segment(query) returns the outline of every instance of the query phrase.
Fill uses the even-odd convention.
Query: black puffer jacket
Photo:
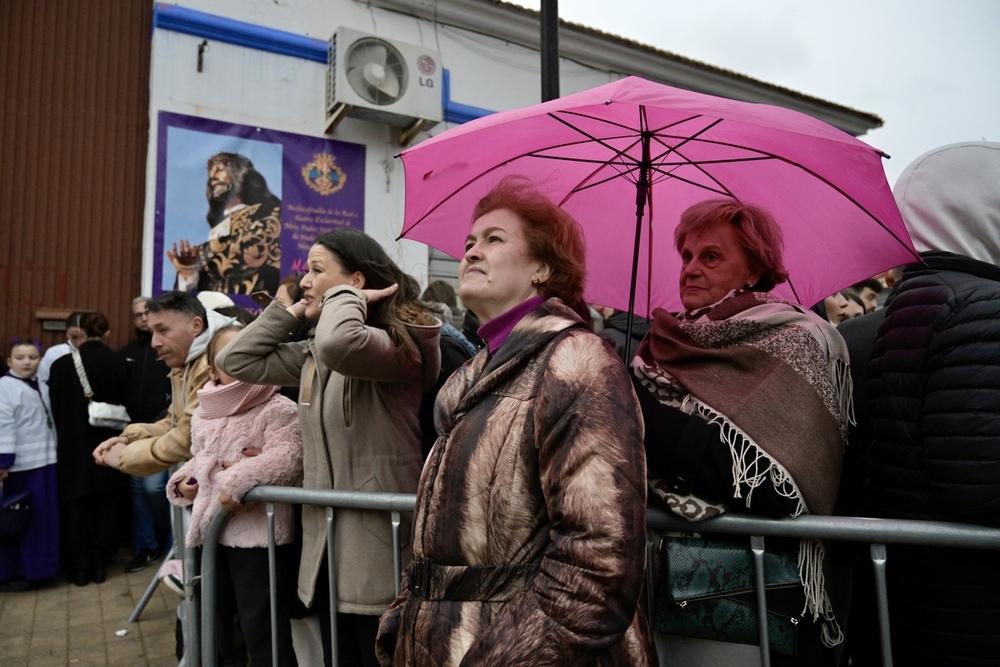
[[[868,478],[868,499],[875,514],[893,518],[944,520],[1000,527],[1000,267],[948,252],[924,252],[925,264],[910,266],[889,305],[872,353],[867,390],[874,439]],[[995,552],[935,548],[891,547],[887,566],[895,664],[916,665],[1000,665],[1000,556]]]
[[[869,474],[869,500],[886,516],[966,522],[1000,527],[1000,267],[950,253],[924,252],[925,266],[915,265],[904,272],[904,281],[890,303],[873,350],[868,389],[875,440]]]

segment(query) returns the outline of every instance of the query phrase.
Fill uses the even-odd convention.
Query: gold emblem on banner
[[[346,173],[337,165],[335,156],[325,153],[314,154],[314,159],[303,167],[301,171],[304,181],[311,189],[324,196],[333,194],[341,190],[346,182]]]

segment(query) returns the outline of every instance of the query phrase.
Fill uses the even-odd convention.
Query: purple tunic
[[[26,489],[31,492],[32,515],[26,530],[16,538],[0,538],[0,581],[20,577],[33,581],[49,579],[60,573],[59,545],[59,524],[56,464],[9,474],[3,485],[4,495],[12,495]]]

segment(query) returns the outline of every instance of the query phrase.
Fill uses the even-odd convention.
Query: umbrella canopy
[[[402,153],[407,194],[402,235],[461,258],[474,206],[504,175],[523,174],[574,216],[583,228],[587,243],[587,301],[647,315],[656,307],[682,310],[678,290],[680,262],[672,233],[683,210],[704,199],[727,197],[764,207],[776,218],[784,234],[784,260],[791,279],[773,291],[777,296],[809,306],[840,289],[895,266],[918,260],[881,167],[882,152],[815,118],[780,107],[740,102],[681,90],[632,76],[603,86],[538,105],[494,114],[448,130]]]

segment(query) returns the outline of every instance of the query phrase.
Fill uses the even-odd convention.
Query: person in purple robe
[[[42,355],[41,345],[35,341],[16,339],[11,341],[7,363],[9,370],[0,380],[0,495],[9,499],[26,490],[29,494],[27,500],[32,508],[29,523],[19,534],[0,537],[0,592],[14,592],[31,590],[60,573],[59,528],[56,461],[56,435],[45,385],[36,378]]]

